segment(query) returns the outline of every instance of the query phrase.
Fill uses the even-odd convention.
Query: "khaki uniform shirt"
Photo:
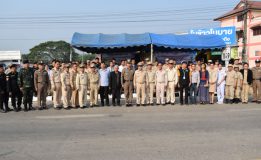
[[[172,69],[168,68],[166,71],[168,82],[174,82],[176,85],[178,82],[178,77],[177,70],[173,67]]]
[[[63,71],[65,72],[61,73],[61,80],[62,86],[70,86],[70,73],[68,72]]]
[[[47,71],[45,70],[39,71],[41,70],[36,70],[34,73],[34,86],[37,87],[37,84],[40,83],[44,84],[49,85],[49,76]]]
[[[79,89],[81,85],[89,86],[88,85],[88,74],[85,72],[81,73],[79,72],[76,77],[76,88]]]
[[[157,84],[158,83],[165,83],[163,84],[167,85],[167,76],[166,71],[162,69],[163,70],[160,70],[156,71],[156,79],[155,83]]]
[[[133,81],[134,75],[134,71],[126,68],[125,68],[122,70],[121,79],[123,85],[125,81]]]
[[[54,85],[56,83],[61,83],[61,73],[62,73],[60,69],[56,69],[54,68],[52,69],[51,80],[51,84]]]
[[[140,70],[136,70],[134,76],[134,85],[138,84],[142,84],[147,83],[148,79],[147,81],[147,75],[146,71],[141,70],[140,72]]]
[[[70,84],[73,90],[76,88],[76,82],[77,72],[73,70],[71,70],[70,75]]]
[[[236,80],[235,82],[236,75],[236,72],[233,70],[231,71],[227,71],[226,78],[226,85],[235,85]]]
[[[242,76],[241,72],[236,72],[235,83],[237,87],[241,87],[241,83],[243,79],[243,74]]]
[[[88,78],[89,78],[90,85],[93,84],[99,84],[100,86],[100,79],[99,72],[92,72],[88,74]]]
[[[156,72],[153,70],[147,70],[148,82],[149,83],[155,83],[155,77],[156,79],[155,75],[156,77]]]
[[[253,80],[260,80],[261,78],[261,67],[254,67],[252,68],[253,76]]]

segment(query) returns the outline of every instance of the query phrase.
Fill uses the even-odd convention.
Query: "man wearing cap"
[[[250,71],[248,63],[245,63],[243,66],[244,69],[241,69],[240,71],[243,76],[243,83],[242,90],[241,99],[243,104],[247,104],[248,102],[249,88],[251,84],[252,86],[253,78],[253,74],[251,70]]]
[[[226,98],[225,102],[228,103],[233,104],[234,94],[235,89],[236,85],[236,73],[233,69],[233,65],[231,64],[228,65],[228,70],[226,74],[226,79],[225,94],[225,100]]]
[[[63,105],[64,109],[69,110],[71,106],[71,91],[70,78],[70,74],[69,70],[70,66],[69,64],[66,64],[64,70],[61,74],[61,79],[62,89]]]
[[[164,93],[165,95],[165,90],[167,86],[168,81],[167,77],[167,73],[166,72],[163,68],[162,64],[160,63],[158,63],[158,70],[156,72],[155,82],[156,86],[156,99],[157,99],[156,101],[157,105],[161,105],[159,104],[165,105],[165,98]]]
[[[22,94],[19,88],[18,83],[18,73],[16,68],[16,64],[15,66],[14,64],[10,66],[10,71],[7,76],[8,77],[7,80],[7,91],[11,97],[11,101],[14,111],[17,112],[21,110],[22,96]]]
[[[32,104],[34,89],[35,91],[34,82],[34,74],[33,69],[29,67],[29,62],[28,60],[24,60],[23,63],[23,68],[20,70],[18,78],[18,83],[19,87],[23,94],[23,98],[24,110],[26,112],[28,111],[28,107],[29,105],[29,110],[33,110]]]
[[[143,105],[141,106],[146,106],[145,102],[146,98],[146,86],[148,81],[147,79],[147,75],[146,71],[144,71],[142,67],[143,67],[142,63],[140,63],[142,62],[138,63],[138,70],[135,71],[134,76],[134,82],[133,80],[134,87],[136,90],[137,95],[136,100],[136,105],[138,106]]]
[[[152,64],[153,63],[149,62],[147,64],[147,73],[148,81],[146,89],[147,93],[146,94],[147,100],[147,104],[152,105],[154,105],[153,98],[154,93],[155,89],[155,85],[156,71],[152,69]]]
[[[170,60],[168,64],[168,68],[169,67],[166,71],[168,81],[167,86],[167,98],[166,103],[169,104],[171,103],[173,106],[175,103],[175,88],[178,82],[178,76],[177,71],[174,67],[174,61],[172,60]]]
[[[131,63],[132,65],[131,66],[132,70],[135,70],[133,71],[137,70],[137,67],[135,59],[133,59],[135,58],[131,59]]]
[[[190,72],[188,68],[187,69],[187,64],[186,62],[182,62],[182,65],[180,69],[179,70],[179,79],[180,95],[180,104],[183,105],[183,93],[185,90],[185,104],[188,105],[188,93],[190,89],[189,90],[190,78]]]
[[[78,102],[79,100],[79,104],[82,109],[86,107],[87,107],[87,91],[89,87],[88,75],[85,71],[84,73],[84,66],[82,63],[79,67],[79,71],[77,75],[76,75],[75,86],[76,92],[77,90],[79,95],[78,98],[79,96]],[[94,65],[91,66],[95,67]],[[76,103],[75,106],[73,107],[76,107]]]
[[[61,100],[62,94],[61,77],[62,70],[60,68],[60,61],[58,60],[56,60],[54,64],[54,69],[53,67],[52,72],[50,77],[51,85],[53,87],[51,87],[53,91],[53,103],[54,109],[60,110],[58,109],[60,109],[62,105]]]
[[[4,104],[6,99],[5,95],[6,97],[6,90],[7,92],[6,83],[7,85],[6,80],[6,74],[4,73],[4,69],[2,64],[0,64],[0,112],[2,113],[6,113],[8,110],[8,108],[4,108]],[[5,107],[7,107],[6,104]]]
[[[235,82],[236,82],[235,93],[234,99],[234,103],[236,103],[236,104],[240,102],[241,96],[241,91],[243,83],[243,77],[242,73],[239,71],[239,67],[238,65],[234,65],[234,69],[236,73]]]
[[[79,98],[78,91],[76,87],[76,83],[77,71],[77,67],[78,67],[76,63],[73,63],[72,66],[70,74],[70,83],[72,91],[71,100],[71,105],[73,108],[77,108],[79,105]]]
[[[88,75],[88,81],[90,89],[90,107],[97,106],[98,106],[98,92],[100,88],[100,77],[99,72],[98,72],[93,64],[91,64],[91,71]]]
[[[238,66],[239,70],[243,69],[242,63],[241,66],[239,62],[239,57],[235,57],[237,58],[234,58],[234,66]]]
[[[48,72],[44,69],[44,65],[42,61],[38,63],[38,71],[37,69],[34,73],[34,83],[35,89],[37,93],[37,102],[38,106],[37,106],[39,110],[45,109],[47,108],[46,104],[47,90],[50,84],[49,83],[49,77]]]
[[[126,68],[125,67],[122,71],[121,78],[121,82],[123,86],[125,97],[126,105],[127,107],[132,106],[133,92],[133,82],[134,72],[131,68],[131,64],[132,63],[128,62]]]
[[[254,102],[261,103],[261,74],[260,59],[257,59],[255,62],[256,66],[252,68],[253,76],[253,98],[252,102]]]

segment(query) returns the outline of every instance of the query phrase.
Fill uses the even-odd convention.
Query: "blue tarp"
[[[209,49],[222,48],[227,47],[225,43],[219,36],[213,35],[197,35],[187,34],[183,35],[167,34],[155,34],[151,33],[137,34],[86,34],[74,33],[71,44],[75,47],[79,48],[83,47],[84,48],[95,48],[99,49],[104,48],[116,48],[142,46],[153,44],[154,46],[170,48],[187,49]]]
[[[183,49],[209,49],[222,48],[226,47],[226,45],[224,41],[218,36],[214,35],[200,35],[186,34],[182,35],[168,34],[155,34],[151,33],[150,36],[151,36],[152,44],[159,47],[165,47]]]
[[[75,33],[73,36],[71,44],[76,47],[80,47],[97,48],[113,48],[128,47],[141,46],[145,46],[151,43],[151,39],[150,38],[149,33],[139,34],[125,34],[127,33],[121,34],[85,34]]]

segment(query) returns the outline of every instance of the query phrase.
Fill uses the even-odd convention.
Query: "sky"
[[[70,43],[73,33],[77,32],[89,34],[92,33],[105,33],[109,34],[126,33],[142,33],[146,32],[161,33],[174,33],[178,34],[187,32],[191,29],[198,29],[215,27],[219,27],[220,23],[213,21],[213,19],[233,9],[240,0],[220,0],[216,1],[208,0],[124,0],[7,0],[0,0],[0,50],[20,50],[24,54],[29,53],[29,49],[42,42],[49,41],[63,40]]]

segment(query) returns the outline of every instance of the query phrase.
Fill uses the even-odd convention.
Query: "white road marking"
[[[79,115],[66,115],[56,116],[58,115],[54,116],[36,116],[36,118],[41,119],[62,119],[77,118],[90,118],[103,117],[106,115],[102,114],[88,114],[90,115],[85,114],[81,114]]]

